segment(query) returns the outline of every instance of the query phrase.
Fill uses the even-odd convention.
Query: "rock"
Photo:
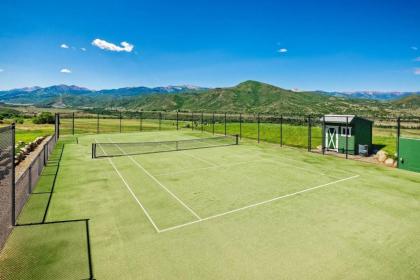
[[[395,166],[394,165],[394,159],[390,158],[387,158],[384,162],[386,166],[391,167]]]
[[[394,162],[393,167],[396,168],[397,168],[398,164],[397,160],[395,161]]]
[[[379,151],[376,155],[379,162],[385,162],[386,158],[387,160],[388,154],[386,152],[381,150],[382,151]]]

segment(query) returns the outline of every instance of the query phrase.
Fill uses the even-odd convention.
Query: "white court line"
[[[108,158],[109,162],[123,182],[126,187],[129,191],[132,196],[143,211],[148,219],[155,229],[157,233],[160,233],[161,232],[145,208],[142,204],[138,199],[126,181],[122,175],[116,167],[111,159],[112,158]],[[106,153],[101,146],[100,147],[106,156]],[[95,142],[97,142],[96,140],[95,138]]]
[[[158,180],[151,174],[137,161],[131,156],[128,156],[132,162],[138,166],[141,169],[154,181],[167,192],[174,198],[192,214],[198,219],[200,220],[201,218],[198,214],[187,205]],[[117,143],[114,144],[123,154],[127,155],[126,154]],[[109,139],[112,143],[113,143],[111,139]]]
[[[170,231],[191,225],[201,222],[217,218],[244,210],[273,202],[282,199],[293,196],[310,191],[328,186],[359,177],[361,175],[356,175],[354,176],[353,176],[342,179],[332,182],[324,184],[314,187],[306,189],[300,191],[285,195],[274,198],[264,201],[246,206],[236,209],[222,213],[211,216],[194,221],[167,228],[161,230],[160,233]]]

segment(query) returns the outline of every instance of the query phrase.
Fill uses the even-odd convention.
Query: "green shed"
[[[340,153],[346,153],[346,145],[348,148],[348,154],[356,155],[361,154],[369,154],[372,150],[372,132],[373,122],[367,119],[359,117],[355,115],[326,115],[322,117],[323,126],[324,148],[328,151],[334,151]]]

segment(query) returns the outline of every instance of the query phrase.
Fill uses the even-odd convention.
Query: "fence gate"
[[[412,171],[420,172],[420,139],[409,138],[405,138],[401,137],[399,140],[399,168]]]

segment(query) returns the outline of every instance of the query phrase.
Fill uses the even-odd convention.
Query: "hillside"
[[[376,100],[356,99],[352,99],[327,95],[320,92],[296,92],[287,90],[263,83],[252,81],[247,81],[234,87],[213,89],[199,93],[170,94],[162,96],[156,94],[134,98],[122,98],[118,100],[113,99],[101,102],[101,107],[114,108],[121,108],[151,110],[166,110],[170,111],[174,110],[232,112],[236,111],[247,112],[275,112],[291,114],[347,113],[370,115],[396,115],[400,113],[410,115],[416,113],[412,106],[409,110],[403,107],[404,100],[399,103],[382,102]]]
[[[383,101],[372,99],[351,98],[331,94],[319,91],[309,92],[298,92],[284,89],[256,81],[247,81],[233,87],[209,89],[189,86],[176,86],[151,88],[145,87],[135,87],[95,91],[80,87],[63,85],[44,88],[37,87],[14,90],[0,93],[0,101],[18,104],[33,104],[39,107],[74,108],[94,108],[144,110],[165,110],[169,111],[180,110],[186,111],[229,112],[250,112],[294,114],[348,113],[363,115],[390,116],[402,115],[413,116],[420,116],[420,94],[410,95],[397,100]]]

